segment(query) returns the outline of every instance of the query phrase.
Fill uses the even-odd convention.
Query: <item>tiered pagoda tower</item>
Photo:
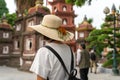
[[[83,22],[80,24],[79,25],[77,29],[78,35],[79,36],[77,36],[79,41],[81,42],[85,42],[85,38],[87,38],[88,37],[90,32],[94,29],[92,25],[89,23],[88,24],[87,17],[85,15]]]
[[[71,32],[75,34],[75,30],[74,19],[76,16],[74,13],[73,9],[73,5],[69,4],[67,4],[66,5],[65,0],[54,0],[51,2],[48,3],[50,4],[52,8],[52,12],[51,13],[56,15],[60,17],[61,18],[62,18],[63,25],[61,26],[63,27],[70,31]],[[71,46],[76,46],[75,45],[75,40],[74,40],[69,43]],[[72,47],[74,48],[76,47]]]
[[[28,14],[23,16],[21,20],[17,20],[16,22],[18,22],[15,24],[19,24],[20,22],[20,25],[22,21],[23,22],[21,28],[22,26],[22,30],[20,31],[22,31],[20,36],[18,36],[18,38],[20,37],[22,38],[18,40],[21,40],[21,45],[19,45],[21,50],[21,55],[20,60],[21,58],[20,63],[20,69],[23,70],[29,70],[30,67],[34,58],[36,52],[39,48],[45,44],[44,39],[44,37],[39,33],[33,30],[34,31],[29,31],[28,28],[28,26],[36,25],[40,24],[40,23],[42,20],[44,15],[49,14],[50,14],[50,10],[46,7],[43,6],[43,0],[36,0],[35,6],[30,8],[28,11]]]
[[[13,46],[12,45],[13,41],[12,40],[12,36],[13,30],[10,24],[8,24],[5,16],[3,16],[2,21],[0,23],[0,65],[5,65],[10,66],[10,63],[12,55],[11,56],[12,52],[12,48]]]

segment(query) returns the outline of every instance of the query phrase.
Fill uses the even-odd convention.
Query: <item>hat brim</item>
[[[54,40],[61,41],[62,42],[72,40],[74,36],[74,34],[68,31],[69,35],[66,39],[66,40],[60,38],[57,30],[56,29],[52,29],[47,27],[45,27],[41,25],[36,25],[32,26],[29,26],[29,28],[31,28],[36,31],[40,33],[45,36]]]

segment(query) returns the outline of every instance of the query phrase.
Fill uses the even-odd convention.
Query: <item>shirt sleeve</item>
[[[33,62],[31,66],[30,71],[34,72],[35,73],[45,79],[47,78],[51,69],[51,67],[50,60],[51,62],[50,58],[49,51],[48,52],[46,48],[40,48],[37,52]]]
[[[81,58],[80,49],[78,49],[77,52],[77,60],[76,58],[77,63],[75,64],[79,65],[80,59]]]

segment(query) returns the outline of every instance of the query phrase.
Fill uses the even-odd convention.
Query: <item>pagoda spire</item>
[[[85,14],[84,19],[84,21],[87,21],[87,16]]]

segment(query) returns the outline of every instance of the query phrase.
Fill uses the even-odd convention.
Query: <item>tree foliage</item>
[[[104,35],[101,36],[102,32],[101,30],[97,29],[96,29],[91,32],[90,33],[90,34],[86,39],[87,42],[88,40],[89,44],[88,48],[93,48],[94,47],[98,55],[101,55],[101,51],[103,51],[103,49],[106,45],[107,44],[103,43],[103,39],[102,41]]]
[[[104,61],[104,64],[102,65],[103,67],[112,68],[113,61],[112,54],[113,53],[109,53],[107,56],[107,60],[108,59],[105,63]],[[119,61],[120,63],[120,54],[117,54],[117,60],[116,58],[117,62],[117,65],[120,65]]]
[[[97,54],[98,52],[101,53],[105,47],[108,47],[114,49],[114,34],[115,36],[115,49],[116,47],[117,52],[115,53],[119,53],[119,54],[115,54],[118,56],[116,56],[117,60],[118,63],[120,60],[120,54],[120,50],[118,52],[117,47],[118,48],[120,49],[120,28],[119,24],[118,26],[115,26],[115,34],[114,32],[114,28],[113,19],[114,21],[113,17],[110,17],[113,15],[109,14],[111,15],[107,15],[105,19],[105,22],[101,25],[101,29],[97,30],[97,29],[92,31],[89,36],[86,40],[90,43],[89,46],[91,48],[95,46],[97,51],[98,51]],[[102,65],[105,67],[111,67],[113,64],[113,54],[112,56],[113,52],[109,52],[107,56],[106,54],[106,58],[109,59]]]
[[[11,13],[13,14],[7,14],[6,16],[6,20],[7,18],[9,25],[10,23],[12,27],[13,25],[14,27],[15,21],[17,18],[16,13]]]
[[[0,19],[2,17],[5,12],[7,14],[9,12],[7,6],[6,8],[6,4],[5,0],[0,0]]]
[[[83,6],[87,1],[88,5],[89,3],[90,5],[92,0],[65,0],[66,2],[67,3],[75,5],[80,7]]]
[[[86,21],[90,24],[94,21],[92,20],[94,19],[90,18]]]

